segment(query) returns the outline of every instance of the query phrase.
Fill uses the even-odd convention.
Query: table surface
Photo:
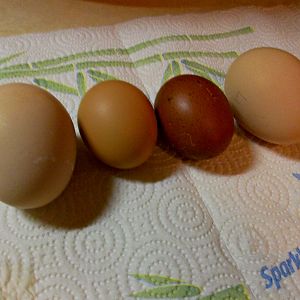
[[[238,6],[249,5],[272,6],[282,4],[290,4],[299,3],[299,0],[295,1],[289,0],[266,0],[262,1],[256,0],[231,0],[227,1],[215,0],[170,0],[166,1],[156,0],[83,0],[79,1],[71,0],[49,0],[45,1],[33,0],[0,0],[0,36],[5,36],[36,32],[44,32],[62,29],[113,24],[145,16],[155,16],[169,14],[179,14],[183,13],[209,11],[219,9],[226,9]]]

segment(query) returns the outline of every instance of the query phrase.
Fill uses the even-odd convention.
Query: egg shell
[[[85,143],[98,159],[110,166],[121,169],[127,169],[137,167],[146,161],[152,153],[156,143],[157,133],[157,125],[153,107],[145,95],[138,88],[127,82],[118,80],[109,80],[100,83],[92,87],[83,98],[80,104],[78,112],[78,124],[82,138]]]
[[[23,209],[34,208],[42,206],[57,198],[66,187],[71,177],[74,168],[76,155],[76,137],[73,124],[65,108],[56,98],[46,91],[32,85],[19,83],[0,85],[0,200],[5,203]]]
[[[194,75],[180,75],[169,80],[162,86],[157,95],[155,102],[155,109],[160,129],[167,141],[175,150],[180,155],[184,158],[193,159],[205,159],[213,157],[224,151],[230,143],[234,130],[234,121],[230,106],[223,92],[212,82],[204,78]]]
[[[233,62],[228,71],[225,80],[225,93],[232,107],[235,117],[241,126],[254,135],[268,142],[279,144],[292,144],[300,142],[300,60],[293,55],[283,50],[269,47],[251,49],[243,53]]]

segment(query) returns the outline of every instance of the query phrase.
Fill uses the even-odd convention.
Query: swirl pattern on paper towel
[[[240,215],[224,223],[220,231],[221,242],[221,246],[225,248],[224,253],[230,253],[229,261],[232,260],[233,264],[236,264],[243,274],[252,272],[258,269],[267,261],[273,261],[277,258],[274,254],[273,249],[283,241],[281,237],[276,236],[272,228],[272,224],[258,217],[247,215]]]
[[[130,237],[131,230],[129,229],[124,220],[122,221],[112,218],[101,222],[96,226],[92,226],[79,231],[69,232],[65,235],[62,247],[56,250],[59,251],[58,256],[63,256],[66,262],[74,269],[87,276],[91,276],[95,279],[94,275],[101,275],[103,279],[111,271],[120,267],[123,263],[123,257],[126,257],[131,238]]]
[[[289,191],[287,187],[278,175],[277,176],[273,173],[269,172],[260,172],[260,174],[254,174],[251,176],[241,176],[238,180],[237,190],[237,194],[238,198],[242,201],[246,201],[248,206],[254,210],[268,216],[279,214],[284,215],[289,205],[290,199]]]
[[[32,281],[33,275],[31,265],[31,259],[29,254],[25,247],[16,245],[12,242],[1,238],[0,243],[0,298],[1,294],[8,299],[17,299],[21,297],[29,288]]]
[[[140,290],[140,283],[131,279],[129,273],[158,274],[182,279],[205,288],[205,294],[245,281],[258,299],[297,299],[299,294],[297,283],[298,275],[286,280],[285,290],[267,292],[256,274],[262,265],[279,263],[299,241],[299,181],[290,174],[299,172],[299,146],[283,147],[269,147],[254,140],[238,131],[227,150],[220,156],[210,160],[195,162],[182,161],[167,150],[157,147],[152,157],[141,168],[125,171],[113,171],[98,163],[80,146],[75,174],[66,190],[58,199],[45,208],[24,213],[0,204],[0,290],[9,293],[10,299],[108,299],[128,299],[131,292]],[[254,46],[278,46],[299,55],[299,9],[245,7],[224,11],[190,15],[143,19],[112,27],[67,30],[58,32],[0,39],[0,82],[23,81],[43,85],[63,103],[71,115],[76,128],[76,114],[85,86],[89,88],[99,80],[114,77],[131,82],[150,95],[152,104],[163,79],[178,73],[201,73],[205,69],[204,75],[219,75],[221,85],[230,62],[240,53]],[[173,66],[173,74],[166,73],[169,66]],[[95,71],[106,74],[97,78]],[[49,80],[56,83],[48,86]]]
[[[199,265],[192,255],[192,253],[180,243],[166,240],[154,239],[137,245],[137,247],[127,262],[125,267],[129,275],[130,274],[159,274],[176,278],[190,278],[190,281],[195,282],[199,281],[201,278]],[[120,286],[124,288],[124,292],[135,290],[140,286],[136,281],[129,281],[129,278],[121,278]]]
[[[157,232],[163,231],[174,238],[188,244],[192,245],[205,244],[210,240],[210,236],[213,230],[215,230],[212,220],[207,210],[203,205],[203,203],[196,190],[183,186],[179,186],[168,190],[159,197],[159,200],[156,205],[156,212],[152,216],[154,221],[153,226]]]
[[[96,299],[89,293],[88,293],[86,288],[83,283],[79,280],[67,274],[54,273],[40,278],[36,278],[36,281],[34,285],[34,299],[44,300],[53,299],[58,299],[71,300],[75,299],[79,300],[84,299]]]

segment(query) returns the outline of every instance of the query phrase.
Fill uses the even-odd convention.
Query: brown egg
[[[81,101],[78,112],[78,124],[83,141],[99,160],[115,168],[125,169],[137,167],[147,160],[152,153],[156,143],[157,131],[157,126],[154,111],[151,104],[145,95],[136,87],[126,82],[117,80],[108,80],[96,85],[89,90]]]
[[[234,131],[234,122],[232,113],[228,102],[224,94],[217,86],[207,79],[194,75],[182,75],[173,78],[164,84],[158,92],[155,102],[155,109],[161,131],[168,142],[182,157],[190,159],[203,159],[210,158],[219,154],[226,149],[230,142]]]
[[[44,205],[55,199],[64,189],[70,180],[74,167],[76,155],[76,137],[72,121],[62,104],[53,96],[44,90],[32,85],[17,83],[13,83],[0,86],[0,200],[7,204],[24,209],[39,207]]]

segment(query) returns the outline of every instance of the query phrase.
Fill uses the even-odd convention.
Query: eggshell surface
[[[36,208],[46,204],[58,197],[68,184],[74,168],[76,155],[76,138],[73,124],[67,112],[61,103],[49,93],[33,85],[18,83],[0,85],[0,200],[5,203],[23,209]]]
[[[151,104],[145,95],[136,87],[126,82],[118,80],[109,80],[100,83],[92,87],[83,98],[80,104],[78,112],[78,123],[81,135],[85,143],[98,159],[110,166],[121,169],[127,169],[137,167],[146,161],[152,153],[156,143],[157,131],[157,126],[154,111]]]
[[[268,142],[279,144],[292,144],[300,142],[300,60],[293,55],[285,51],[273,48],[266,47],[252,49],[242,54],[233,62],[228,71],[225,80],[225,93],[232,107],[235,116],[239,124],[254,135]]]
[[[210,158],[219,154],[225,150],[229,144],[233,135],[234,129],[234,121],[230,106],[223,92],[212,82],[204,78],[194,75],[180,75],[169,80],[162,86],[157,95],[155,102],[155,110],[160,128],[166,140],[177,153],[184,158],[197,160]]]

